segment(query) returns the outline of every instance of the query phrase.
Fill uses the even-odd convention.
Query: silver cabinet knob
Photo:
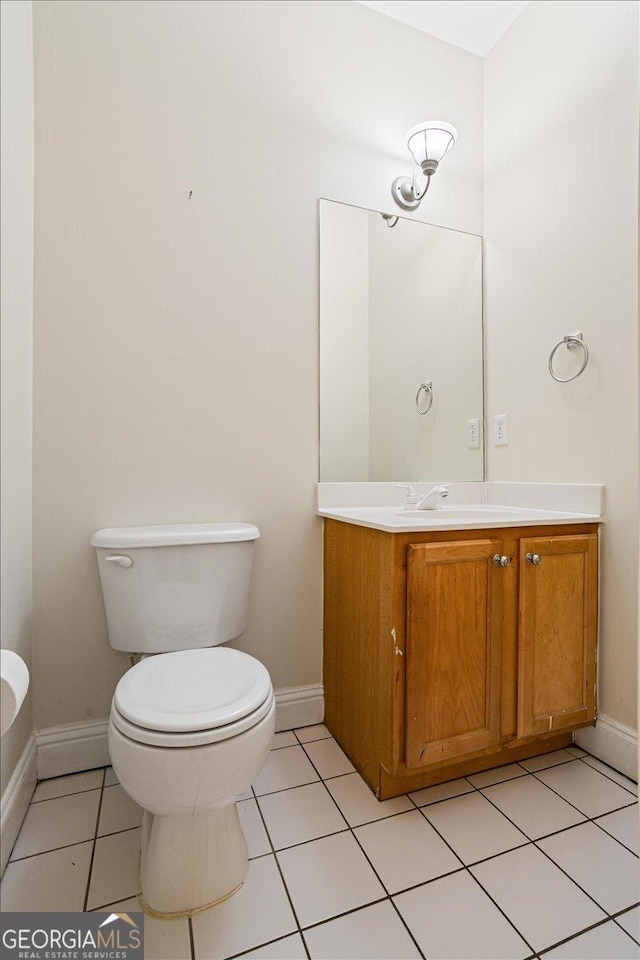
[[[539,554],[527,553],[525,559],[527,564],[535,566],[539,566],[542,562],[542,558]]]
[[[493,565],[505,568],[511,565],[511,557],[497,554],[493,558]]]

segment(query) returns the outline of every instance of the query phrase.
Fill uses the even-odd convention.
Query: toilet
[[[275,698],[267,669],[249,654],[222,646],[245,632],[254,545],[260,534],[257,527],[244,523],[213,523],[106,529],[98,531],[90,540],[97,553],[110,645],[140,658],[119,681],[112,702],[108,733],[111,762],[125,792],[143,808],[140,874],[143,906],[149,913],[164,916],[204,909],[228,897],[242,885],[247,869],[247,851],[236,805],[261,770],[270,750],[275,727]]]

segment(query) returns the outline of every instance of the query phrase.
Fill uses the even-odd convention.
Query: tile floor
[[[239,807],[251,858],[245,887],[226,902],[188,919],[167,922],[146,918],[146,960],[225,960],[232,957],[270,960],[400,960],[404,958],[520,960],[537,957],[547,960],[617,960],[640,957],[637,787],[632,781],[574,747],[378,803],[323,724],[278,734],[266,766]],[[2,910],[56,910],[137,909],[140,810],[126,795],[109,767],[39,783],[0,887]]]

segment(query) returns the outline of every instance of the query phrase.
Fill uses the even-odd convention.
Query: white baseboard
[[[85,723],[68,724],[44,729],[37,733],[37,768],[39,780],[55,777],[108,765],[110,761],[108,746],[108,720],[99,720]]]
[[[96,768],[110,764],[108,745],[108,720],[101,720],[85,723],[76,723],[47,728],[37,733],[37,773],[40,780]],[[324,714],[324,699],[322,684],[298,687],[276,689],[276,731],[323,722]]]
[[[288,730],[298,727],[321,723],[324,718],[324,697],[323,688],[321,684],[284,688],[275,691],[276,701],[276,731]]]
[[[36,737],[32,734],[27,742],[12,776],[9,781],[0,801],[0,875],[3,873],[19,831],[27,811],[31,798],[36,786]]]
[[[575,743],[615,769],[636,781],[638,777],[638,735],[637,731],[602,713],[598,718],[595,727],[582,728],[573,735]]]

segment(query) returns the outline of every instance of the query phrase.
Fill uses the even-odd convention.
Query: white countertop
[[[476,483],[451,484],[448,501],[435,510],[404,510],[397,487],[390,483],[375,484],[319,484],[318,516],[390,532],[415,532],[497,528],[513,526],[556,525],[575,523],[598,523],[604,521],[604,489],[601,485]],[[429,485],[420,483],[418,492],[425,493]]]
[[[486,529],[516,526],[555,525],[578,523],[600,523],[602,518],[598,515],[527,508],[479,504],[465,504],[464,510],[453,505],[434,510],[416,511],[404,511],[402,507],[355,507],[318,509],[319,516],[389,532],[422,532],[473,529]]]

